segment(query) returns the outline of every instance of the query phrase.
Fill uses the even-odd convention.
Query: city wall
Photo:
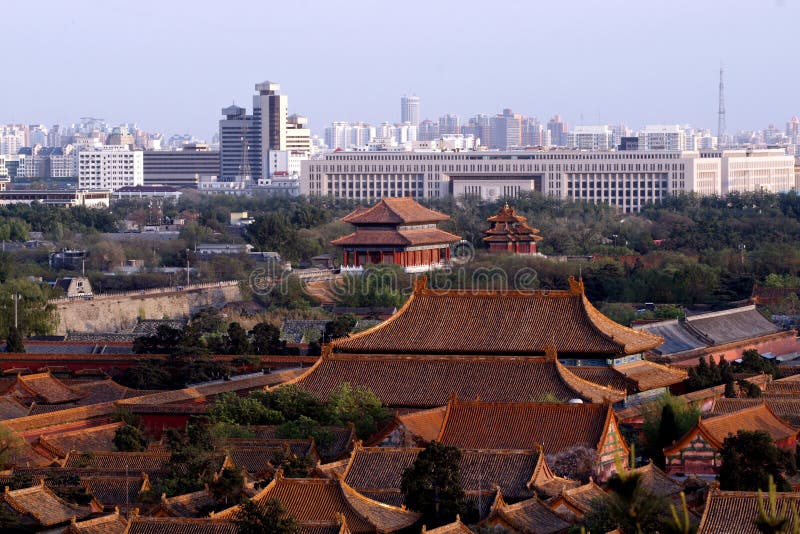
[[[220,308],[230,302],[242,300],[238,282],[226,282],[188,286],[183,290],[165,289],[132,292],[116,295],[98,295],[91,298],[57,299],[52,302],[57,306],[59,321],[56,334],[64,334],[69,331],[96,332],[117,332],[130,331],[139,319],[185,318],[205,307]]]

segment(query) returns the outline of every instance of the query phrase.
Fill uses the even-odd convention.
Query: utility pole
[[[190,250],[186,248],[186,283],[187,287],[189,286],[190,282],[190,271],[189,254]]]
[[[720,70],[719,87],[718,116],[718,126],[717,130],[718,144],[718,148],[724,146],[724,141],[726,126],[726,115],[724,99],[724,92],[723,69],[721,66]]]
[[[18,293],[12,294],[12,298],[14,302],[14,328],[18,330],[18,305],[20,298],[21,300],[21,295]]]

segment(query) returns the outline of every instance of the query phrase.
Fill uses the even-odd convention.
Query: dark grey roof
[[[98,343],[113,342],[133,342],[137,336],[131,333],[101,332],[69,332],[67,336],[67,340],[72,341],[81,341]]]
[[[760,314],[753,305],[688,317],[685,324],[696,333],[709,339],[715,345],[766,335],[779,331],[780,329]]]
[[[329,320],[285,320],[281,327],[280,339],[292,343],[300,343],[309,342],[308,333],[316,332],[321,340],[322,335]]]
[[[178,330],[183,329],[186,324],[186,321],[182,319],[139,319],[131,332],[137,337],[145,335],[154,335],[162,324]]]
[[[674,354],[707,346],[704,342],[687,330],[679,320],[669,320],[635,327],[636,329],[646,331],[664,338],[664,342],[655,349],[662,354]]]

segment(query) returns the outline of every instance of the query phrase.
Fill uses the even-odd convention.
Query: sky
[[[797,22],[800,18],[800,0],[639,0],[461,1],[224,0],[139,0],[135,1],[41,0],[34,2],[3,2],[3,36],[6,46],[0,90],[0,123],[69,124],[84,116],[100,117],[113,124],[134,122],[147,131],[171,134],[189,133],[208,140],[217,131],[221,108],[233,102],[251,109],[254,84],[266,80],[277,82],[289,97],[289,111],[307,116],[314,134],[333,121],[399,122],[401,95],[419,95],[421,118],[435,118],[450,112],[467,118],[478,113],[497,114],[505,108],[546,121],[558,113],[570,124],[624,123],[634,128],[657,123],[689,124],[716,132],[719,68],[724,65],[727,132],[764,128],[772,122],[781,129],[800,109],[796,99],[800,70],[795,67]]]

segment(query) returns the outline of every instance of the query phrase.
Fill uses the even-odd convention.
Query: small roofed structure
[[[42,527],[51,527],[68,522],[74,517],[81,519],[101,510],[101,507],[79,506],[68,502],[60,498],[50,489],[44,485],[44,479],[40,484],[25,488],[11,491],[7,486],[0,499],[11,511],[18,515],[21,524],[37,530]]]
[[[490,253],[537,254],[537,242],[543,239],[539,234],[539,230],[528,225],[526,217],[516,214],[515,210],[506,203],[504,207],[501,207],[497,214],[486,219],[491,223],[491,227],[484,232],[485,236],[482,240],[486,243]]]
[[[113,513],[95,518],[78,521],[74,518],[67,528],[62,534],[125,534],[128,523],[124,516],[116,509]]]
[[[530,534],[559,534],[567,532],[571,525],[550,508],[546,503],[536,496],[530,499],[509,505],[503,499],[501,494],[498,490],[489,515],[481,524],[482,526],[495,527],[501,527],[513,533]]]
[[[561,516],[571,521],[575,521],[581,518],[591,509],[593,501],[606,496],[606,492],[590,478],[589,482],[580,486],[572,488],[564,488],[559,495],[548,501],[550,508]]]
[[[284,478],[282,472],[278,471],[272,481],[251,500],[261,504],[275,498],[283,507],[288,515],[292,516],[301,524],[341,524],[341,517],[344,517],[348,529],[354,534],[390,533],[404,530],[416,524],[421,514],[372,500],[357,492],[341,479]],[[212,516],[213,520],[231,521],[237,517],[240,507],[235,506]]]
[[[768,432],[777,447],[793,452],[796,446],[797,430],[776,416],[766,403],[734,412],[700,420],[687,434],[663,450],[666,460],[666,474],[683,474],[708,475],[717,473],[721,463],[721,452],[726,437],[736,434],[739,430]]]
[[[29,405],[34,402],[46,404],[58,404],[76,401],[83,396],[56,378],[49,372],[25,375],[18,374],[15,382],[7,392],[22,403]]]
[[[461,240],[461,237],[437,228],[437,223],[449,220],[449,216],[426,208],[410,197],[384,198],[376,204],[368,208],[361,207],[341,219],[355,226],[355,232],[332,241],[331,243],[343,249],[342,269],[359,269],[371,264],[393,264],[400,265],[410,272],[422,272],[445,265],[450,261],[450,246]]]
[[[759,500],[761,500],[765,510],[769,510],[769,494],[763,493],[760,498],[757,492],[743,491],[722,491],[715,489],[710,492],[698,529],[698,534],[758,534],[762,532],[756,525],[756,521],[759,517]],[[784,528],[783,532],[792,532],[797,526],[798,516],[792,511],[800,508],[800,493],[794,492],[777,492],[775,502],[778,514],[788,518],[788,523]]]
[[[455,521],[451,523],[432,529],[427,529],[425,525],[422,526],[422,534],[473,534],[473,531],[465,524],[461,520],[460,516],[458,514]]]

